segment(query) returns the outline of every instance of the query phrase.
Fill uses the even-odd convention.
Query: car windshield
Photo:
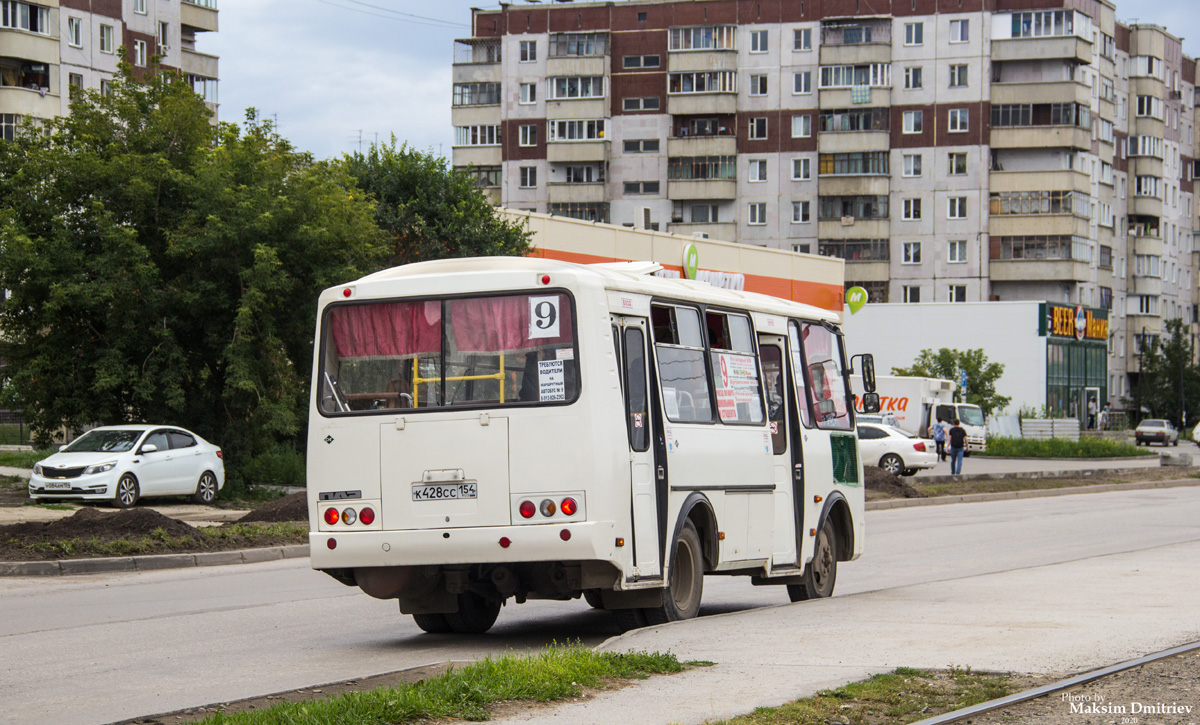
[[[980,426],[984,425],[984,419],[980,408],[973,406],[964,406],[958,406],[958,414],[961,421],[964,425]]]
[[[125,452],[131,449],[143,432],[138,430],[91,430],[64,448],[62,452]]]

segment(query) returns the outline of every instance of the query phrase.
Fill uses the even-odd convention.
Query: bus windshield
[[[578,395],[577,353],[571,297],[563,292],[406,301],[332,304],[324,317],[318,406],[323,414],[343,414],[409,408],[426,409],[572,402]]]

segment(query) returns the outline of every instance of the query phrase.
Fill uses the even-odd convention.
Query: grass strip
[[[902,725],[1004,696],[1018,690],[1018,685],[1004,675],[983,675],[974,673],[968,668],[951,668],[944,672],[933,672],[901,667],[888,674],[875,675],[869,679],[831,690],[820,691],[815,696],[795,701],[776,708],[759,708],[749,714],[711,725],[825,725],[830,722],[845,725]]]
[[[972,456],[986,457],[991,456],[1033,458],[1104,458],[1155,455],[1157,452],[1123,442],[1104,439],[1083,437],[1078,440],[1072,440],[1059,438],[1045,439],[1031,439],[990,436],[987,441],[987,451],[971,451]]]
[[[0,451],[0,467],[10,467],[26,469],[32,469],[34,464],[58,452],[57,448],[47,449],[29,451]]]
[[[702,663],[680,663],[673,654],[644,652],[598,653],[578,645],[553,645],[534,655],[490,657],[434,678],[395,687],[385,687],[296,703],[281,703],[266,709],[228,714],[218,713],[202,721],[214,725],[390,725],[448,718],[481,721],[490,719],[489,705],[505,701],[550,702],[579,696],[585,688],[595,688],[615,682],[677,672]]]

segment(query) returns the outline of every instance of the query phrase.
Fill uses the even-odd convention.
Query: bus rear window
[[[571,299],[564,293],[548,293],[331,305],[324,317],[318,403],[321,413],[332,414],[412,408],[483,407],[571,402],[578,397],[577,353]]]

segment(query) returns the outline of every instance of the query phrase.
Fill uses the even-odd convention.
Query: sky
[[[251,106],[277,123],[278,131],[298,148],[321,158],[335,157],[392,137],[417,149],[449,157],[453,134],[450,117],[452,41],[470,36],[471,7],[497,8],[496,0],[220,0],[218,33],[199,35],[196,50],[220,56],[219,114],[222,121],[239,122]],[[1184,53],[1193,58],[1200,56],[1200,17],[1195,0],[1117,0],[1117,18],[1124,22],[1153,23],[1184,39]]]

